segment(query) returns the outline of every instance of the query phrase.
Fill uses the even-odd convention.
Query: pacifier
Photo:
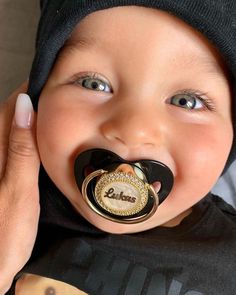
[[[174,179],[172,172],[167,166],[160,162],[153,160],[146,160],[128,161],[123,159],[113,152],[103,149],[90,149],[79,154],[75,161],[74,172],[77,185],[86,203],[94,212],[103,217],[114,222],[130,224],[137,223],[144,221],[151,217],[156,211],[159,206],[169,194],[172,188]]]

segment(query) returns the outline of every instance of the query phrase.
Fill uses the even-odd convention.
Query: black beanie
[[[234,85],[236,80],[236,0],[40,0],[41,10],[41,16],[38,29],[36,44],[36,52],[30,75],[28,92],[33,102],[34,109],[37,110],[38,100],[42,89],[47,79],[59,52],[75,27],[77,23],[87,15],[95,11],[113,7],[133,5],[155,8],[163,10],[175,15],[205,35],[212,44],[216,47],[223,57],[233,77]],[[234,135],[234,143],[226,167],[236,158],[236,140]],[[236,98],[233,100],[232,107],[233,119],[236,114]],[[236,129],[234,128],[234,134]]]

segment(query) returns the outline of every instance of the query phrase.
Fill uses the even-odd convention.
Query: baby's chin
[[[88,206],[83,200],[83,199],[78,202],[74,203],[68,198],[72,205],[79,214],[91,224],[100,230],[112,234],[131,234],[149,230],[156,227],[161,226],[165,226],[169,227],[178,225],[181,221],[186,216],[185,212],[174,218],[169,218],[169,219],[165,216],[161,219],[162,213],[162,205],[160,205],[155,214],[147,220],[145,221],[133,224],[126,224],[112,221],[107,219],[92,211]],[[182,216],[183,214],[183,218],[181,218]]]
[[[136,233],[149,230],[159,226],[174,226],[178,224],[185,216],[182,219],[183,210],[182,206],[176,206],[176,203],[173,204],[173,197],[171,198],[167,197],[158,207],[156,212],[149,218],[147,220],[132,224],[127,224],[113,221],[109,220],[95,212],[91,209],[83,198],[83,197],[75,182],[71,181],[68,185],[65,185],[66,181],[61,179],[55,179],[51,178],[59,189],[69,201],[74,208],[76,212],[89,222],[91,224],[100,230],[112,234],[129,234]],[[185,211],[189,208],[185,208]]]
[[[143,223],[135,224],[126,224],[115,222],[114,222],[103,217],[94,212],[85,204],[84,205],[84,201],[81,201],[80,204],[72,204],[77,212],[85,219],[91,224],[100,230],[111,234],[128,234],[138,232],[145,230],[144,227],[144,221]]]

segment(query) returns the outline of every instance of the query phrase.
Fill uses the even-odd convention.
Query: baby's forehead
[[[186,68],[194,65],[201,64],[209,68],[209,72],[218,74],[228,76],[228,72],[222,57],[210,42],[201,34],[178,18],[160,10],[142,7],[134,7],[118,7],[95,12],[87,16],[77,25],[59,53],[58,57],[63,58],[67,57],[75,50],[87,52],[92,51],[96,52],[97,48],[106,50],[110,53],[120,51],[137,50],[146,43],[147,47],[155,46],[155,40],[159,38],[167,40],[171,35],[173,39],[173,44],[165,42],[160,43],[164,50],[170,47],[175,48],[175,39],[182,38],[183,43],[177,55],[174,51],[173,62],[173,66],[180,61]],[[195,37],[195,45],[193,41],[191,46],[191,42]],[[131,19],[127,28],[127,22]],[[122,35],[117,33],[122,31]],[[127,53],[127,59],[129,58]]]

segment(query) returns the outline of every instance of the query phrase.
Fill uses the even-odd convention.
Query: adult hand
[[[15,274],[23,267],[30,257],[36,238],[40,208],[39,203],[38,176],[40,163],[37,147],[35,132],[36,115],[33,111],[32,105],[29,97],[25,94],[19,94],[27,91],[27,82],[20,86],[6,101],[0,104],[0,295],[5,294],[10,287]]]

